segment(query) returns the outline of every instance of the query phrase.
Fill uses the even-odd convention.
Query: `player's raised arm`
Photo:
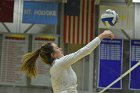
[[[90,54],[100,43],[103,38],[109,38],[113,39],[114,38],[114,34],[109,30],[106,30],[97,37],[90,42],[82,48],[75,52],[68,55],[64,56],[60,58],[55,61],[55,64],[58,65],[66,67],[70,66],[74,63],[78,61],[80,59]]]

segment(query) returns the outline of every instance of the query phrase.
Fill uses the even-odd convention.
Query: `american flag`
[[[69,1],[65,4],[64,11],[64,23],[63,21],[64,25],[63,30],[64,43],[79,44],[85,44],[92,40],[93,39],[94,27],[94,0],[67,0]]]

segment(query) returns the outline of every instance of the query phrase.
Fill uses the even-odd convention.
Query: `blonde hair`
[[[36,77],[37,73],[37,71],[36,64],[35,64],[38,57],[40,55],[41,58],[44,63],[49,64],[51,65],[53,60],[52,61],[53,57],[52,59],[51,54],[53,50],[53,45],[52,47],[51,43],[48,43],[46,44],[39,49],[35,51],[27,53],[25,55],[24,54],[22,59],[23,63],[20,69],[20,70],[26,74],[28,76],[32,78],[32,77]]]

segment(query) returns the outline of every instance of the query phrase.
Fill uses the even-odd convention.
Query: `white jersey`
[[[88,55],[99,45],[101,41],[99,37],[97,37],[85,46],[77,51],[68,55],[67,55],[55,60],[53,65],[50,70],[51,78],[52,87],[54,92],[55,93],[78,93],[77,90],[77,77],[71,66],[73,64],[79,60],[80,59]]]

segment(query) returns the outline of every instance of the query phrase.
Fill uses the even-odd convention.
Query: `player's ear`
[[[55,52],[51,53],[51,57],[54,58],[55,58],[55,53],[53,53]]]

